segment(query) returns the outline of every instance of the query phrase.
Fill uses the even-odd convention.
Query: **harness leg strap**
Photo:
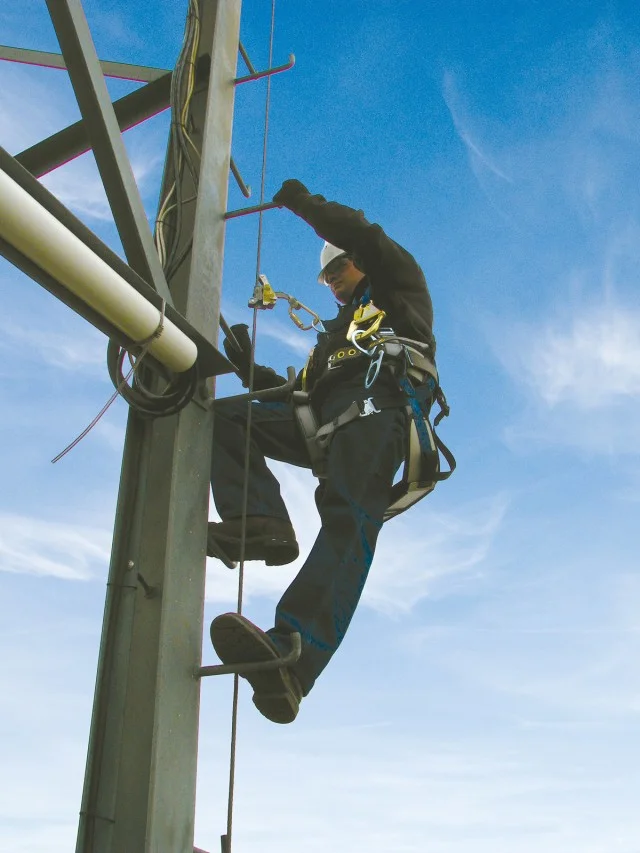
[[[326,458],[325,447],[321,448],[316,440],[319,427],[316,416],[309,399],[309,393],[295,390],[292,396],[294,413],[308,452],[312,473],[319,478],[326,477]]]

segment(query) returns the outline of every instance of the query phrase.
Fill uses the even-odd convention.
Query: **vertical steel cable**
[[[249,465],[251,437],[252,405],[249,401],[247,405],[247,421],[244,466],[243,495],[243,502],[241,522],[241,537],[237,609],[238,614],[242,612],[244,581],[244,570],[249,478]],[[234,680],[229,779],[229,791],[227,815],[227,826],[223,853],[231,853],[235,775],[239,681],[239,677],[236,673]],[[271,75],[267,79],[261,177],[260,205],[264,204],[271,85]],[[254,307],[253,316],[249,384],[249,391],[253,390],[255,354],[257,331],[257,309]],[[262,241],[263,211],[259,212],[258,227],[255,282],[260,274]],[[272,0],[268,67],[272,68],[275,19],[275,0]]]

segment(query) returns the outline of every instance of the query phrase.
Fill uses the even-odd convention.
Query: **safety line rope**
[[[246,536],[249,481],[249,466],[251,439],[252,404],[248,401],[244,467],[241,530],[237,609],[238,614],[242,612],[244,581],[245,544]],[[229,790],[226,835],[224,841],[224,853],[231,853],[237,736],[239,676],[235,673],[233,695],[229,779]],[[268,140],[271,79],[269,75],[266,89],[260,195],[260,205],[264,205]],[[249,391],[253,390],[255,355],[257,332],[257,308],[253,308],[253,315],[249,383]],[[263,212],[259,211],[258,226],[255,282],[260,275],[263,225]],[[275,21],[275,0],[272,0],[269,46],[269,63],[267,67],[272,68]]]

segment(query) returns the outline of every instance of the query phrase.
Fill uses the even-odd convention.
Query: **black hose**
[[[173,374],[158,365],[158,372],[167,384],[162,391],[151,390],[146,383],[146,377],[152,375],[150,370],[135,369],[132,386],[126,382],[123,366],[127,351],[114,342],[110,340],[107,351],[107,364],[109,375],[117,391],[140,416],[146,418],[166,417],[178,413],[191,401],[196,390],[199,379],[197,362],[187,371],[177,374]]]

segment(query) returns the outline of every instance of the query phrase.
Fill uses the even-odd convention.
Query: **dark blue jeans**
[[[355,419],[335,432],[328,451],[328,477],[320,481],[315,497],[322,525],[308,558],[276,607],[274,627],[267,632],[283,653],[289,650],[288,636],[297,630],[302,636],[302,656],[293,669],[306,695],[342,641],[357,606],[369,572],[394,476],[404,458],[406,415],[401,406]],[[250,471],[247,514],[290,519],[277,481],[265,463],[266,457],[310,468],[304,441],[298,431],[291,403],[251,403],[231,401],[216,403],[211,481],[216,507],[223,521],[241,516],[247,417],[251,405]],[[361,378],[334,388],[324,400],[319,413],[322,424],[342,413],[353,400],[365,396]]]

